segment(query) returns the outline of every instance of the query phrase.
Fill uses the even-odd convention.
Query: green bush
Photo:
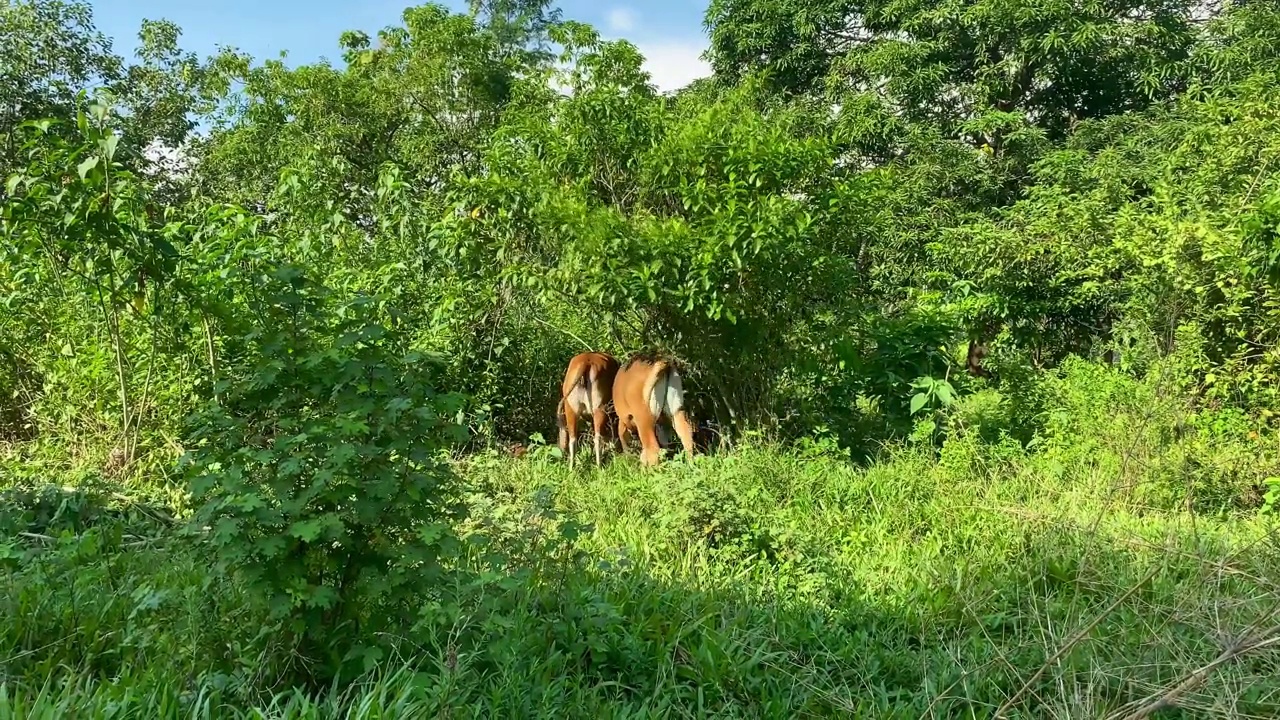
[[[1115,492],[1115,502],[1141,507],[1186,508],[1205,513],[1256,511],[1261,505],[1266,479],[1280,470],[1280,453],[1274,448],[1275,433],[1238,408],[1196,404],[1180,392],[1175,363],[1162,363],[1141,379],[1135,379],[1111,367],[1071,358],[1056,372],[1043,378],[1037,394],[1041,403],[1044,428],[1032,444],[1046,460],[1075,473],[1096,473],[1104,476]]]
[[[452,525],[458,514],[456,480],[441,454],[465,437],[453,420],[461,405],[457,396],[435,393],[431,362],[421,355],[401,352],[393,335],[373,321],[372,298],[336,301],[327,290],[309,281],[297,267],[282,267],[260,278],[262,292],[250,303],[260,319],[244,337],[240,363],[226,368],[215,399],[193,418],[187,466],[198,525],[205,528],[219,568],[238,579],[300,645],[305,656],[319,662],[318,677],[338,672],[352,657],[370,664],[383,654],[366,644],[378,628],[399,627],[432,599],[439,600],[457,547]]]

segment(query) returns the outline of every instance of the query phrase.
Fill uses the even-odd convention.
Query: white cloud
[[[700,57],[707,46],[706,38],[666,41],[633,41],[645,59],[645,69],[652,77],[652,82],[660,91],[665,92],[681,89],[693,81],[711,75],[712,71],[708,63]]]
[[[629,32],[635,29],[638,19],[634,11],[626,7],[616,7],[609,12],[607,20],[610,29],[614,32]]]
[[[628,38],[620,26],[634,27],[637,19],[633,12],[625,8],[617,8],[610,15],[609,20],[612,30],[601,34],[602,39],[611,41],[625,39],[632,43],[645,59],[643,69],[650,74],[652,84],[661,92],[672,92],[683,88],[695,80],[712,76],[711,65],[700,57],[709,46],[709,39],[703,35],[674,34],[658,40],[652,33],[638,33]],[[550,85],[560,93],[571,94],[566,86],[557,79],[552,79]],[[561,65],[557,68],[562,72],[570,70],[569,66]]]

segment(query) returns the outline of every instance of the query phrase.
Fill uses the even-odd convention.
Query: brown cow
[[[619,440],[625,450],[629,432],[636,431],[642,447],[641,462],[648,467],[659,462],[660,450],[658,421],[665,417],[669,418],[688,456],[692,458],[694,450],[693,437],[693,425],[686,411],[681,376],[669,361],[653,357],[636,355],[629,359],[618,372],[613,387],[613,400],[618,420]]]
[[[989,350],[986,344],[975,339],[970,341],[966,364],[968,372],[972,375],[992,379],[992,373],[985,368],[983,363],[988,354]]]
[[[577,437],[577,423],[579,415],[590,415],[593,421],[595,457],[598,467],[602,462],[602,445],[604,432],[609,420],[608,409],[619,364],[616,359],[605,353],[589,352],[576,355],[571,359],[562,385],[560,401],[557,410],[557,418],[559,426],[559,445],[562,451],[567,452],[571,469],[575,464]]]

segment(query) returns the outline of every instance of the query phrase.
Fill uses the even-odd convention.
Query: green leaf
[[[910,404],[910,414],[915,415],[924,407],[928,400],[928,394],[924,393],[918,393],[912,397]]]
[[[337,593],[333,588],[325,587],[315,587],[307,603],[316,608],[325,609],[333,607],[340,599]]]
[[[954,390],[950,383],[944,380],[936,383],[934,390],[940,402],[944,405],[950,405],[955,398]]]
[[[175,258],[178,256],[178,252],[174,246],[167,240],[163,238],[156,238],[154,241],[154,245],[165,258]]]
[[[113,158],[120,139],[118,135],[111,133],[102,141],[103,154],[109,163]]]
[[[285,550],[287,545],[284,538],[277,535],[273,535],[259,540],[256,544],[256,547],[263,557],[269,559],[279,557]]]
[[[80,178],[84,180],[89,172],[98,165],[100,158],[97,156],[92,156],[78,164],[77,169]]]
[[[377,647],[370,647],[363,649],[362,653],[363,657],[363,668],[366,673],[373,671],[384,658],[384,653],[382,649]]]
[[[289,535],[300,539],[308,543],[314,541],[320,534],[323,528],[323,520],[316,518],[308,520],[298,521],[291,524],[288,530]]]
[[[449,531],[448,527],[440,523],[430,523],[423,526],[419,532],[419,539],[423,542],[429,545],[434,545],[444,538]]]

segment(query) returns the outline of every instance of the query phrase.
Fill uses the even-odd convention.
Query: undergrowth
[[[449,716],[991,717],[1003,707],[1008,717],[1268,717],[1280,710],[1274,642],[1280,578],[1269,515],[1216,502],[1216,491],[1270,471],[1275,437],[1259,439],[1225,415],[1196,415],[1150,386],[1087,363],[1070,363],[1043,387],[1047,415],[1033,447],[956,430],[941,448],[908,444],[887,450],[883,460],[861,469],[817,446],[801,452],[755,445],[643,472],[633,456],[614,457],[603,469],[568,470],[552,448],[538,447],[520,460],[491,452],[457,463],[468,489],[469,517],[457,529],[466,549],[452,602],[423,609],[424,619],[358,682],[324,688],[299,686],[301,657],[234,584],[216,580],[199,543],[161,516],[109,497],[64,488],[6,500],[6,542],[0,546],[0,631],[6,651],[0,683],[0,716],[195,716],[310,717]]]

